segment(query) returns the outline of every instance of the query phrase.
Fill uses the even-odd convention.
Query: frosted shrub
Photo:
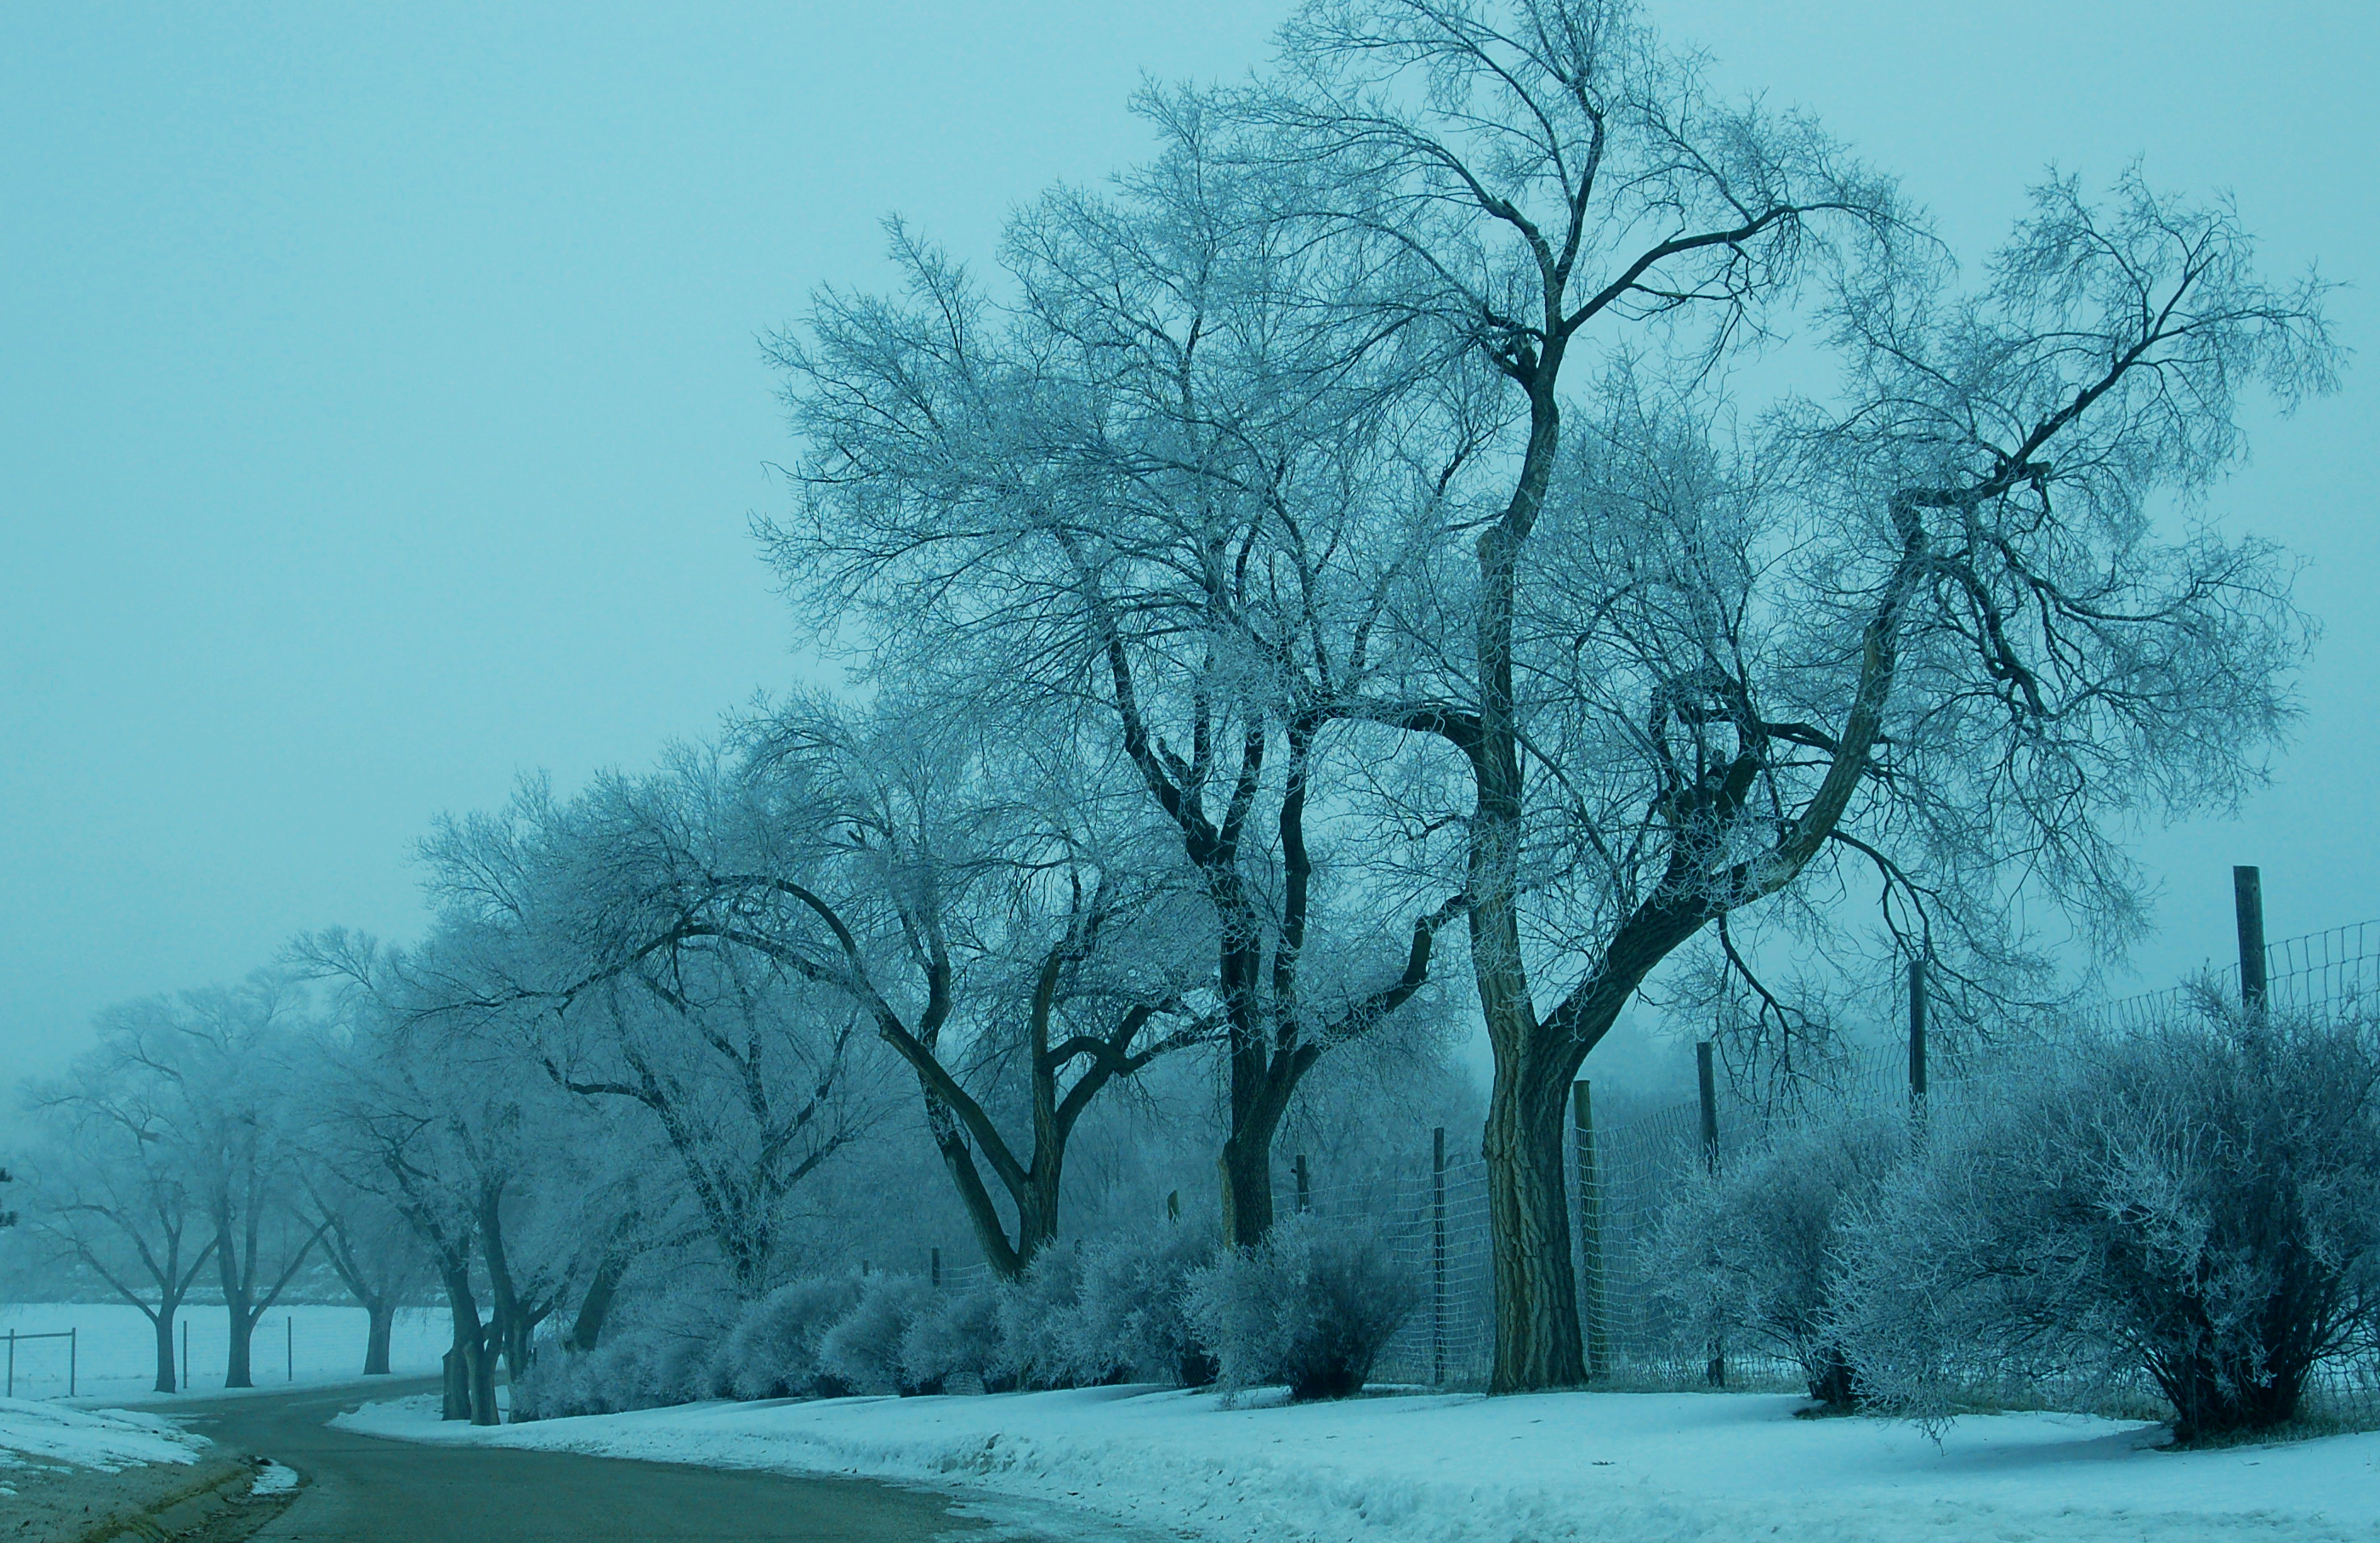
[[[979,1381],[989,1392],[1002,1386],[996,1365],[1001,1359],[1000,1300],[995,1287],[981,1284],[969,1290],[942,1292],[910,1321],[901,1339],[900,1358],[903,1375],[909,1384],[921,1389],[939,1388],[971,1378]]]
[[[1360,1391],[1379,1352],[1416,1306],[1422,1294],[1418,1272],[1395,1261],[1385,1239],[1367,1228],[1326,1222],[1310,1214],[1281,1220],[1259,1247],[1227,1254],[1193,1278],[1186,1314],[1200,1343],[1216,1357],[1223,1384],[1233,1389],[1286,1382],[1294,1400],[1346,1397]]]
[[[1833,1107],[1783,1131],[1756,1153],[1694,1185],[1666,1218],[1656,1242],[1653,1264],[1660,1295],[1694,1344],[1741,1341],[1801,1366],[1813,1398],[1839,1409],[1855,1402],[1854,1377],[1837,1331],[1843,1226],[1856,1209],[1873,1205],[1908,1145],[1905,1117]]]
[[[2380,1050],[2371,1022],[2266,1022],[2213,1010],[2139,1033],[2066,1044],[2010,1082],[2011,1092],[1963,1131],[1943,1139],[1850,1229],[1843,1330],[1864,1383],[1877,1399],[1925,1415],[1945,1413],[1961,1384],[1983,1379],[2060,1377],[2103,1385],[2143,1372],[2172,1405],[2179,1441],[2268,1428],[2289,1419],[2314,1368],[2371,1342],[2380,1307]]]
[[[1175,1225],[1132,1238],[1088,1247],[1083,1260],[1080,1310],[1073,1321],[1078,1365],[1108,1355],[1150,1380],[1176,1380],[1187,1387],[1202,1387],[1215,1380],[1217,1365],[1193,1331],[1186,1311],[1192,1278],[1215,1261],[1219,1245],[1206,1229]]]
[[[929,1385],[913,1380],[904,1372],[902,1352],[905,1338],[915,1319],[937,1307],[935,1289],[924,1279],[916,1275],[888,1274],[866,1277],[856,1305],[821,1337],[818,1359],[823,1369],[855,1392],[907,1394],[941,1391],[939,1379]]]
[[[1000,1348],[992,1371],[1003,1385],[1033,1390],[1094,1385],[1117,1379],[1126,1370],[1126,1360],[1112,1343],[1090,1343],[1077,1331],[1082,1309],[1082,1257],[1072,1243],[1048,1246],[1037,1255],[1020,1278],[998,1288]]]
[[[706,1347],[701,1339],[678,1331],[645,1329],[614,1335],[594,1351],[576,1355],[548,1343],[512,1386],[512,1418],[516,1423],[582,1415],[611,1413],[692,1402],[706,1397]]]
[[[747,1307],[727,1338],[721,1357],[722,1377],[735,1398],[748,1400],[806,1395],[834,1396],[849,1391],[820,1360],[820,1344],[828,1331],[856,1306],[862,1291],[859,1278],[848,1274],[806,1278],[779,1288]]]

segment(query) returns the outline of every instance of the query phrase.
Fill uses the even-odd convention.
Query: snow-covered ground
[[[89,1411],[20,1399],[0,1399],[0,1488],[6,1488],[6,1468],[63,1463],[114,1472],[131,1465],[156,1463],[188,1464],[208,1443],[204,1439],[183,1431],[163,1419],[120,1411]]]
[[[2370,1539],[2380,1536],[2380,1433],[2182,1454],[2151,1450],[2159,1428],[2077,1416],[2024,1414],[1961,1418],[1937,1442],[1912,1426],[1867,1418],[1797,1419],[1801,1400],[1779,1395],[1572,1393],[1496,1399],[1444,1395],[1384,1396],[1318,1406],[1131,1388],[994,1396],[707,1404],[480,1429],[437,1421],[434,1398],[370,1404],[337,1422],[363,1432],[414,1440],[504,1444],[712,1465],[867,1476],[1062,1505],[1085,1516],[1087,1536],[1113,1536],[1116,1523],[1151,1536],[1356,1543],[1631,1543],[1657,1539],[1912,1540]]]
[[[0,1335],[45,1333],[75,1329],[75,1392],[81,1398],[121,1399],[147,1394],[154,1384],[154,1331],[144,1315],[125,1303],[0,1304]],[[359,1306],[300,1306],[270,1309],[252,1340],[252,1373],[259,1387],[318,1384],[358,1377],[366,1346],[367,1316]],[[224,1308],[202,1305],[186,1308],[176,1322],[176,1359],[181,1359],[182,1326],[187,1324],[190,1393],[219,1391],[224,1381],[228,1334]],[[392,1370],[400,1376],[435,1372],[452,1334],[443,1310],[410,1309],[398,1313],[392,1339]],[[61,1338],[20,1342],[15,1346],[14,1395],[18,1398],[62,1399],[68,1391],[68,1343]]]

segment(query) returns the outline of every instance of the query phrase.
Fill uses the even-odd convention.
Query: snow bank
[[[0,1467],[62,1462],[113,1472],[137,1464],[162,1463],[188,1464],[209,1442],[158,1418],[118,1411],[89,1411],[18,1399],[0,1399]]]
[[[1766,1537],[1786,1540],[2038,1538],[2077,1543],[2151,1538],[2368,1539],[2380,1530],[2380,1434],[2182,1454],[2150,1450],[2159,1428],[2077,1416],[2029,1414],[1959,1419],[1938,1445],[1912,1426],[1867,1418],[1796,1419],[1802,1399],[1778,1395],[1570,1393],[1498,1399],[1449,1395],[1377,1397],[1328,1405],[1228,1404],[1216,1394],[1125,1388],[990,1396],[703,1404],[481,1429],[437,1421],[434,1398],[370,1405],[335,1422],[362,1432],[417,1440],[492,1443],[712,1465],[872,1476],[1070,1505],[1111,1521],[1214,1539],[1331,1540],[1335,1543],[1547,1543]]]

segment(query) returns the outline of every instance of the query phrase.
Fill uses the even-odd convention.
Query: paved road
[[[284,1543],[592,1543],[596,1540],[826,1543],[918,1543],[978,1532],[980,1525],[951,1513],[948,1501],[866,1481],[810,1479],[504,1448],[431,1446],[375,1439],[327,1428],[325,1420],[364,1399],[435,1389],[427,1383],[300,1392],[177,1406],[173,1413],[230,1452],[260,1454],[296,1469],[309,1483],[295,1503],[254,1536]]]

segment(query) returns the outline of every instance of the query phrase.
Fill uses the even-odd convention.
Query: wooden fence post
[[[1432,1384],[1440,1385],[1445,1379],[1446,1320],[1447,1296],[1446,1282],[1447,1238],[1445,1128],[1434,1127],[1432,1155]]]
[[[1577,1213],[1581,1248],[1583,1311],[1589,1377],[1599,1378],[1609,1374],[1610,1359],[1609,1335],[1606,1311],[1602,1227],[1604,1201],[1600,1191],[1592,1113],[1590,1083],[1583,1078],[1573,1082],[1573,1130],[1578,1197]]]
[[[929,1280],[932,1287],[939,1289],[942,1283],[941,1253],[938,1246],[929,1248]]]
[[[1295,1155],[1293,1164],[1296,1211],[1301,1215],[1309,1209],[1309,1172],[1307,1156],[1302,1152]]]
[[[2251,1014],[2261,1014],[2267,1005],[2267,972],[2260,869],[2252,865],[2233,867],[2237,938],[2242,1006]]]

